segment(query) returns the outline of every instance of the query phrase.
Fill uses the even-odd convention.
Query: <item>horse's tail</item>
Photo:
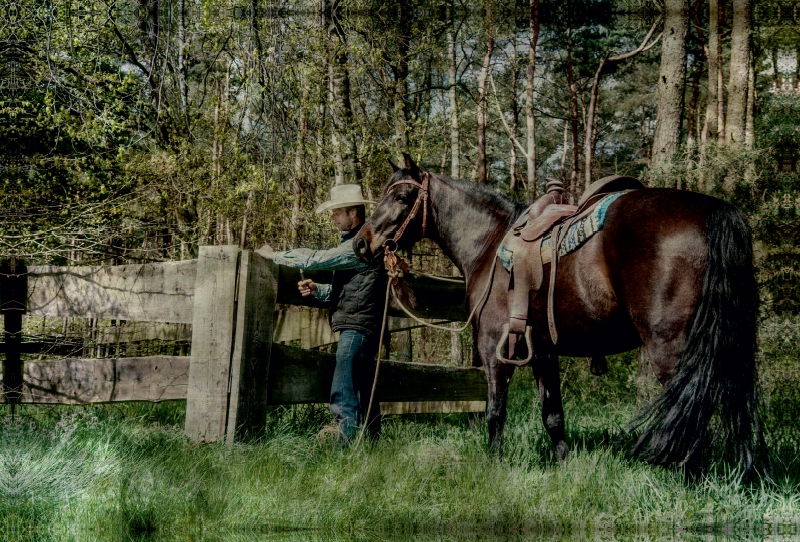
[[[629,426],[629,434],[639,427],[641,431],[632,449],[634,455],[654,464],[677,464],[694,470],[705,465],[710,436],[725,448],[725,456],[737,463],[746,477],[756,465],[756,456],[766,449],[758,409],[756,358],[756,315],[758,304],[758,294],[752,261],[751,231],[743,214],[735,206],[718,200],[710,205],[707,221],[708,259],[699,305],[680,359],[677,373],[660,396],[653,401]]]

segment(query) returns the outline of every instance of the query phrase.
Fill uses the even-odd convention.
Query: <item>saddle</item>
[[[559,248],[570,227],[594,211],[595,207],[606,197],[615,193],[644,188],[643,184],[635,178],[616,175],[603,178],[590,185],[580,199],[577,206],[568,204],[560,191],[560,182],[547,183],[556,187],[531,205],[512,226],[500,245],[513,254],[513,264],[510,271],[508,296],[510,320],[503,328],[503,335],[496,348],[497,359],[502,362],[520,366],[528,363],[533,355],[531,336],[531,327],[527,324],[532,290],[535,297],[542,285],[545,264],[550,263],[547,308],[548,329],[553,345],[557,344],[558,336],[554,315],[554,292],[559,254]],[[509,357],[513,359],[516,343],[520,335],[524,335],[527,348],[527,358],[520,360],[507,359],[502,354],[503,347],[508,339]],[[603,374],[607,369],[603,358],[592,361],[592,373]],[[542,245],[549,233],[550,240],[547,246]]]

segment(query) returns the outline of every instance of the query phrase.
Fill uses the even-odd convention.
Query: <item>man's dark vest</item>
[[[384,309],[386,281],[385,272],[381,264],[377,264],[360,271],[354,270],[335,271],[333,275],[331,295],[330,324],[333,331],[337,332],[349,329],[355,330],[370,336],[375,336],[379,334]],[[351,241],[364,223],[342,235],[342,242]]]

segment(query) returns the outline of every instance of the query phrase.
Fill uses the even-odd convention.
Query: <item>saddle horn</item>
[[[546,178],[547,182],[546,187],[546,194],[554,193],[563,194],[564,190],[564,186],[562,180],[555,178],[550,177]]]

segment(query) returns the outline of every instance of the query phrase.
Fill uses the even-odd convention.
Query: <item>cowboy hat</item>
[[[343,184],[332,187],[330,200],[324,202],[317,207],[316,212],[318,214],[330,209],[346,207],[375,203],[376,202],[364,199],[362,192],[361,186],[357,184]]]

